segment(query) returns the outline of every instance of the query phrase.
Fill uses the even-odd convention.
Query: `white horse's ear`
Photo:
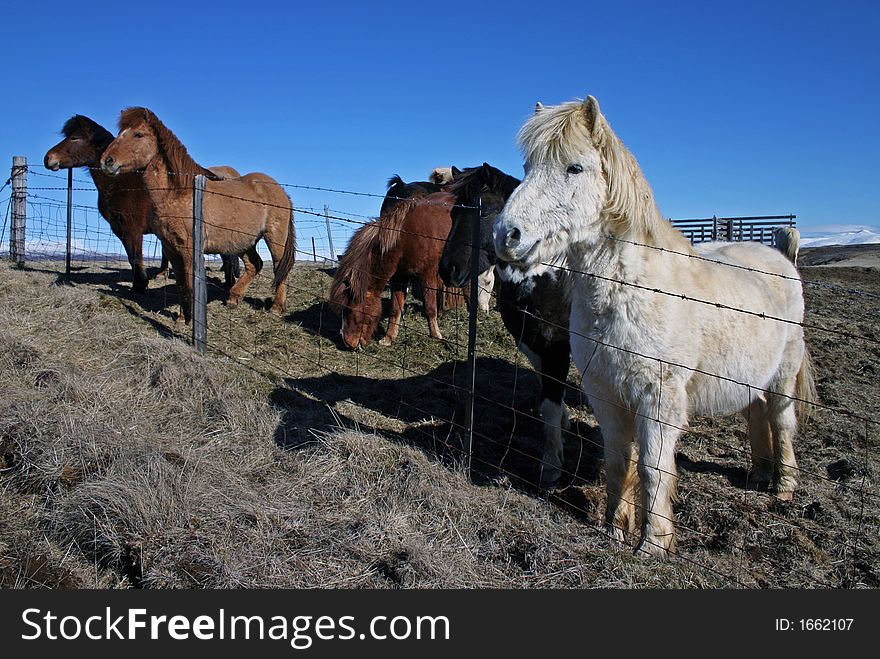
[[[545,106],[540,102],[537,102],[535,106],[535,112],[536,114],[543,110]]]
[[[592,135],[596,138],[597,136],[599,125],[599,121],[602,115],[598,102],[593,96],[587,96],[586,100],[582,104],[583,110],[587,121],[587,125]]]

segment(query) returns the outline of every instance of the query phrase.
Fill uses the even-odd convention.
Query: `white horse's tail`
[[[800,235],[798,229],[791,227],[780,227],[775,230],[776,246],[796,267],[799,249]]]
[[[812,361],[808,350],[805,346],[801,367],[796,376],[796,382],[795,395],[797,399],[796,410],[797,415],[801,423],[806,423],[809,419],[813,411],[814,406],[813,404],[818,402],[818,398],[813,375],[813,370]]]

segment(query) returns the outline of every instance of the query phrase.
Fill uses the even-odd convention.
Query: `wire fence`
[[[391,348],[371,344],[362,350],[346,351],[339,337],[347,311],[384,320],[390,310],[352,305],[332,309],[330,289],[338,258],[355,232],[375,222],[375,218],[341,209],[346,195],[381,198],[385,196],[314,186],[281,184],[286,190],[308,190],[328,195],[325,205],[293,206],[297,243],[287,311],[279,320],[267,317],[261,297],[245,298],[245,309],[221,306],[228,295],[216,257],[209,257],[206,282],[208,349],[230,360],[250,365],[285,383],[276,394],[287,415],[285,426],[290,447],[311,439],[316,407],[328,410],[327,425],[343,422],[376,429],[416,445],[443,462],[470,465],[470,477],[479,482],[507,482],[582,520],[591,533],[606,535],[616,521],[602,519],[603,461],[614,457],[634,466],[638,459],[606,445],[585,397],[583,375],[570,366],[562,378],[536,372],[531,354],[520,349],[524,338],[505,331],[494,310],[478,314],[475,304],[480,280],[471,276],[471,302],[462,304],[464,292],[411,287],[422,296],[449,294],[451,301],[442,322],[443,340],[435,339],[418,306],[409,305],[399,322],[399,333]],[[658,410],[633,409],[594,390],[586,395],[680,435],[676,469],[653,467],[663,478],[680,479],[681,499],[676,514],[662,520],[676,525],[678,540],[672,559],[732,586],[852,587],[878,584],[876,566],[880,495],[875,488],[876,459],[871,442],[880,419],[880,401],[860,384],[876,368],[880,339],[873,301],[880,293],[864,283],[843,282],[811,273],[803,279],[810,312],[802,322],[780,317],[765,309],[724,304],[680,291],[651,287],[558,263],[544,264],[557,278],[587,278],[714,309],[715,313],[738,314],[801,328],[829,371],[844,376],[847,384],[821,378],[819,403],[759,385],[587,335],[525,307],[518,313],[550,332],[566,332],[604,350],[656,362],[660,383],[665,369],[682,369],[741,388],[747,401],[758,392],[813,406],[818,413],[801,431],[795,445],[799,463],[796,469],[800,487],[793,503],[779,501],[750,482],[750,449],[737,420],[695,418],[688,425],[671,421]],[[170,316],[179,295],[169,280],[154,281],[142,299],[129,296],[130,270],[122,245],[93,203],[66,204],[67,176],[28,170],[33,176],[25,194],[27,218],[24,252],[26,267],[48,270],[73,283],[106,287],[170,335],[187,336]],[[571,416],[569,425],[546,417],[535,381],[560,385]],[[733,237],[773,242],[764,226],[755,234],[730,221],[713,220]],[[640,519],[659,514],[636,490],[622,502]],[[144,238],[144,261],[153,269],[162,262],[162,244],[150,234]],[[545,456],[545,441],[553,432],[563,435],[562,465]],[[1,236],[4,246],[12,242],[12,195],[0,198],[6,216]],[[712,261],[696,254],[634,243],[635,247],[664,252],[664,258]],[[86,178],[74,176],[72,190],[91,200],[96,193]],[[382,294],[390,277],[371,269],[363,273]],[[787,275],[713,261],[716,266],[742,269],[770,278],[792,279]],[[68,212],[71,217],[71,273],[64,272]],[[639,536],[628,524],[613,534],[633,547]],[[545,470],[559,471],[558,483],[548,491],[541,482]],[[763,216],[752,219],[793,224],[795,216]],[[258,295],[267,294],[266,275],[253,288]],[[395,230],[424,239],[437,238],[400,228]],[[217,228],[218,218],[204,218],[205,226]],[[485,291],[498,304],[498,289]],[[823,299],[838,303],[823,309]],[[225,195],[209,188],[205,195]]]

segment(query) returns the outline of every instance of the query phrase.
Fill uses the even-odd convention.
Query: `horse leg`
[[[589,401],[600,427],[603,439],[607,497],[605,517],[606,534],[613,540],[623,543],[626,533],[632,532],[635,527],[635,493],[637,456],[633,439],[634,434],[633,415],[622,407],[594,399],[588,396]]]
[[[133,291],[137,293],[143,293],[147,288],[149,279],[143,265],[143,256],[142,252],[143,234],[139,233],[134,233],[126,237],[125,244],[129,262],[132,268],[133,276]]]
[[[768,417],[773,440],[774,468],[773,479],[775,492],[780,500],[791,500],[798,483],[797,478],[798,469],[793,447],[793,440],[797,427],[797,420],[794,396],[796,392],[796,381],[797,373],[803,358],[803,342],[787,346],[782,366],[768,388],[775,393],[767,393]]]
[[[540,486],[545,489],[552,488],[560,478],[564,459],[564,443],[562,433],[569,425],[568,412],[564,402],[564,390],[570,362],[568,340],[566,339],[550,346],[541,356],[543,370],[541,378],[542,390],[541,416],[544,424],[544,447],[541,464]]]
[[[169,259],[168,257],[164,245],[161,245],[162,252],[160,269],[155,275],[156,278],[163,275],[167,280],[168,274]]]
[[[175,255],[178,258],[172,258],[172,264],[176,273],[180,309],[176,321],[178,325],[182,323],[190,325],[192,321],[192,289],[193,269],[191,261],[192,260]]]
[[[233,287],[240,274],[240,265],[239,257],[234,254],[225,254],[221,255],[225,289],[228,291]]]
[[[227,301],[228,306],[235,307],[240,302],[252,280],[262,270],[263,262],[257,251],[255,244],[249,248],[242,256],[245,267],[245,271],[241,278],[235,283],[229,293]]]
[[[443,295],[443,285],[438,275],[435,275],[423,280],[425,311],[427,316],[430,336],[436,339],[442,339],[438,321],[438,296]]]
[[[677,474],[675,460],[675,450],[678,438],[687,422],[687,398],[685,390],[675,390],[671,385],[663,388],[661,397],[659,391],[655,395],[648,394],[635,421],[636,436],[639,448],[638,468],[641,485],[641,504],[643,512],[642,536],[636,551],[664,559],[674,550],[675,538],[673,502],[676,497]],[[659,421],[655,420],[660,404]]]
[[[479,275],[478,282],[479,289],[478,292],[478,307],[484,312],[488,313],[491,299],[491,295],[494,285],[494,265],[487,270]]]
[[[748,479],[751,486],[760,489],[769,486],[773,478],[774,453],[771,441],[771,431],[768,416],[768,407],[766,401],[762,395],[754,399],[743,413],[747,418],[749,439],[751,447],[751,456],[752,464]]]
[[[268,226],[264,234],[263,239],[269,249],[272,258],[273,272],[277,276],[278,270],[285,255],[285,247],[289,231],[293,231],[293,227],[288,218],[284,223],[279,226],[281,230],[273,225]],[[271,309],[274,313],[283,314],[285,309],[286,301],[286,294],[287,276],[275,287]]]
[[[400,321],[403,312],[406,290],[405,282],[402,287],[392,280],[391,285],[392,288],[391,293],[392,309],[387,331],[385,335],[378,343],[383,346],[390,346],[397,337],[399,330]]]

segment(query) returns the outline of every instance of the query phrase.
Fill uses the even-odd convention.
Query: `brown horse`
[[[148,108],[136,107],[122,111],[119,123],[120,133],[104,152],[101,161],[102,171],[115,176],[141,170],[155,213],[153,228],[162,240],[174,268],[179,273],[178,286],[183,317],[187,323],[191,322],[192,270],[193,184],[195,175],[211,176],[210,172],[196,163],[176,136]],[[245,273],[230,291],[227,304],[234,306],[240,302],[252,280],[262,268],[262,262],[255,245],[262,237],[272,255],[274,270],[274,299],[271,310],[279,313],[284,310],[286,295],[286,280],[294,262],[295,244],[292,203],[282,187],[267,174],[251,173],[235,179],[206,181],[203,209],[205,228],[205,252],[237,254],[245,261]]]
[[[451,225],[450,211],[454,198],[446,192],[438,192],[423,197],[402,201],[377,220],[364,226],[353,235],[336,271],[330,293],[330,306],[342,316],[342,337],[346,346],[352,349],[367,345],[372,339],[381,316],[381,294],[389,283],[392,294],[392,311],[387,331],[379,344],[391,345],[398,333],[408,283],[410,279],[421,285],[430,334],[432,338],[442,339],[437,319],[441,307],[444,288],[438,272],[439,263]]]
[[[48,151],[43,159],[45,167],[53,171],[87,166],[98,193],[98,209],[122,243],[133,272],[133,291],[140,293],[147,289],[148,279],[143,263],[142,243],[144,234],[152,233],[149,223],[152,207],[141,173],[131,172],[114,178],[99,170],[101,154],[114,139],[112,134],[90,118],[80,115],[74,115],[63,125],[62,132],[64,139]],[[232,167],[218,166],[209,169],[218,178],[236,178],[241,175]],[[229,287],[234,281],[231,257],[224,257],[224,267]],[[159,274],[166,272],[168,262],[163,248],[162,263]]]

